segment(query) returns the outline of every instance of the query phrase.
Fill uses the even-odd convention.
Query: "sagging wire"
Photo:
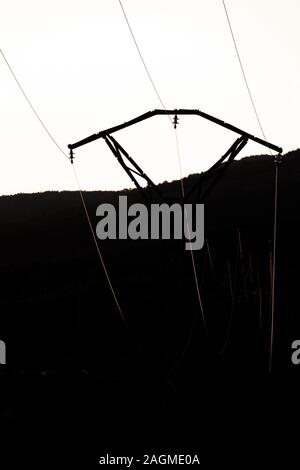
[[[121,317],[123,322],[131,335],[131,333],[113,287],[112,283],[98,243],[95,236],[90,217],[88,213],[86,203],[81,189],[76,171],[73,164],[72,168],[75,180],[77,184],[80,197],[81,201],[87,220],[95,245],[100,261],[102,267],[106,277],[108,284]],[[46,133],[51,140],[58,149],[62,155],[73,163],[73,156],[72,153],[69,159],[69,157],[60,146],[41,118],[39,114],[36,110],[21,84],[16,75],[13,69],[7,59],[3,51],[0,48],[0,52],[13,78],[17,84],[22,94],[35,116],[38,120]]]
[[[118,0],[121,9],[129,30],[135,46],[140,58],[149,80],[159,101],[162,106],[165,111],[166,109],[164,103],[152,78],[148,67],[141,51],[127,15],[121,0]],[[204,328],[207,335],[207,329],[203,306],[201,296],[199,284],[196,269],[194,257],[193,250],[190,250],[191,254],[192,267],[193,271],[199,304],[200,310],[202,315]],[[182,198],[184,199],[185,194],[182,173],[182,169],[180,153],[179,149],[177,133],[178,118],[176,115],[173,122],[169,115],[168,117],[175,130],[175,136],[177,151],[177,155],[179,166],[181,186]],[[187,225],[188,233],[190,233],[190,229]],[[187,219],[185,213],[186,221],[188,225]]]
[[[275,157],[269,148],[270,155],[274,157],[275,168],[274,203],[274,216],[273,239],[273,252],[272,275],[271,298],[271,320],[270,335],[269,358],[269,372],[272,372],[273,353],[274,331],[275,303],[275,289],[276,267],[276,259],[277,237],[277,229],[278,185],[278,164],[281,163],[281,156]],[[243,77],[254,112],[260,129],[265,140],[267,139],[258,114],[250,88],[243,65],[231,23],[225,0],[221,0],[223,5],[228,24],[236,53]]]

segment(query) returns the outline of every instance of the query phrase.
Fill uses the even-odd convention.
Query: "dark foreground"
[[[268,370],[270,338],[270,312],[273,211],[273,163],[266,157],[242,160],[232,167],[205,206],[205,235],[210,245],[194,255],[208,330],[206,337],[195,288],[190,256],[179,242],[108,241],[101,244],[102,252],[130,330],[130,334],[120,318],[98,258],[76,193],[47,193],[40,195],[22,195],[0,199],[1,218],[0,306],[0,338],[7,344],[7,365],[0,365],[0,415],[2,436],[0,442],[0,468],[76,468],[98,468],[101,456],[133,456],[137,459],[145,454],[198,454],[202,468],[271,468],[275,463],[285,469],[297,468],[300,365],[291,364],[292,341],[300,339],[299,303],[300,252],[298,247],[300,234],[299,201],[300,153],[296,151],[289,154],[280,171],[275,326],[272,375]],[[85,194],[94,227],[96,206],[101,202],[117,202],[117,193],[98,193]],[[179,187],[176,182],[163,188],[175,194]],[[133,202],[137,200],[137,193],[127,193]],[[235,295],[230,290],[228,265]],[[242,257],[238,243],[238,233],[241,237]],[[142,465],[135,461],[134,469]]]
[[[190,377],[165,376],[95,377],[82,373],[66,371],[60,376],[47,377],[8,377],[2,382],[1,432],[1,468],[19,468],[24,467],[45,468],[50,464],[51,468],[70,468],[79,463],[80,468],[97,468],[100,456],[133,456],[137,459],[143,459],[145,455],[179,454],[198,455],[202,468],[233,468],[244,468],[251,464],[252,468],[269,468],[280,461],[283,468],[292,468],[297,459],[298,437],[296,430],[299,422],[299,384],[295,377],[261,377],[244,374],[234,376],[219,370],[207,374],[196,368]],[[126,468],[119,465],[110,468]],[[140,468],[137,463],[131,468]]]

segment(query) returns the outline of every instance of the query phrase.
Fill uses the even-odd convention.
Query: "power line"
[[[250,88],[246,75],[237,44],[231,23],[230,19],[225,2],[225,0],[222,0],[222,1],[226,16],[232,39],[241,70],[244,80],[248,93],[254,112],[258,123],[263,136],[265,140],[267,140],[260,120],[254,101]]]
[[[202,302],[200,290],[195,263],[192,247],[191,249],[191,238],[190,229],[187,216],[186,209],[185,211],[185,218],[187,225],[188,236],[189,240],[192,265],[196,288],[198,300],[204,327],[206,335],[207,333],[207,327],[206,322],[203,305]],[[185,195],[184,185],[183,184],[182,167],[181,163],[180,150],[178,138],[177,129],[175,129],[176,144],[178,160],[180,172],[181,187],[183,199]]]
[[[125,325],[130,333],[130,331],[121,308],[119,303],[110,278],[105,263],[95,236],[90,218],[87,209],[86,205],[75,168],[73,168],[74,177],[76,181],[81,200],[90,230],[95,244],[98,255],[108,283],[114,299],[118,310]],[[67,155],[59,145],[42,120],[24,90],[8,61],[2,50],[0,49],[1,54],[14,79],[18,86],[31,109],[38,120],[49,137],[62,154],[69,160],[69,158]]]
[[[119,3],[121,8],[128,27],[138,53],[142,63],[144,67],[151,84],[163,108],[165,109],[165,107],[157,88],[152,78],[148,68],[142,54],[138,44],[126,13],[121,0],[119,0]]]
[[[274,229],[273,234],[274,232],[273,243],[273,254],[272,275],[271,298],[271,320],[270,343],[269,366],[269,372],[273,371],[272,370],[273,354],[274,328],[275,304],[275,286],[276,264],[276,254],[277,232],[277,216],[278,194],[278,165],[276,165],[275,172],[275,180],[274,203]]]
[[[121,8],[128,27],[136,48],[145,70],[154,90],[154,91],[164,110],[166,110],[164,103],[152,78],[149,70],[144,59],[140,48],[134,34],[133,30],[131,26],[127,15],[124,8],[121,0],[118,0]],[[204,313],[203,306],[201,299],[200,289],[198,281],[195,263],[194,258],[193,250],[190,250],[191,254],[192,265],[195,282],[200,309],[202,316],[205,330],[207,333],[205,317]],[[177,155],[178,159],[180,175],[181,186],[182,196],[184,200],[184,187],[183,183],[182,170],[181,159],[178,142],[177,132],[175,127],[175,135],[177,151]],[[172,124],[171,116],[168,116],[171,123]],[[190,232],[189,227],[188,228],[188,232]]]
[[[91,220],[89,215],[84,197],[81,188],[76,170],[74,165],[72,166],[75,179],[77,183],[78,189],[82,203],[82,204],[86,217],[95,245],[98,255],[106,277],[108,283],[116,305],[122,319],[122,320],[131,335],[131,332],[125,318],[114,289],[109,275],[98,243],[92,226]]]
[[[269,372],[273,371],[272,370],[273,351],[274,329],[275,305],[275,287],[276,265],[276,258],[277,236],[277,214],[278,186],[278,166],[276,163],[275,176],[274,203],[274,217],[273,240],[273,252],[272,275],[271,298],[271,319],[270,338],[269,361]],[[259,126],[263,136],[265,140],[267,140],[255,105],[245,72],[242,61],[240,56],[235,37],[231,24],[230,18],[226,7],[225,0],[222,0],[223,5],[234,45],[235,49],[242,73],[252,106]],[[272,152],[269,148],[269,153],[273,156]]]
[[[65,158],[70,159],[57,142],[46,126],[41,118],[30,100],[24,90],[15,74],[6,57],[1,49],[0,48],[0,52],[8,68],[19,88],[28,104],[36,117],[49,137],[55,145],[64,156]]]

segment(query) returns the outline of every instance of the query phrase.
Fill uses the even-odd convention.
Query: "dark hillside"
[[[31,335],[47,349],[44,335],[48,336],[53,346],[49,352],[54,362],[61,360],[63,353],[55,347],[55,341],[67,344],[75,333],[74,328],[81,329],[96,320],[101,331],[111,328],[111,335],[123,328],[109,291],[81,205],[79,195],[72,192],[47,192],[40,194],[24,194],[0,198],[1,223],[1,273],[2,333],[9,342]],[[122,306],[132,328],[144,324],[159,336],[161,322],[171,326],[173,317],[177,317],[178,327],[188,321],[190,309],[196,308],[197,300],[192,278],[189,252],[184,252],[179,242],[133,241],[109,240],[101,243],[104,257]],[[205,236],[208,240],[218,279],[225,275],[227,258],[233,265],[238,239],[237,229],[239,226],[246,265],[251,252],[253,264],[256,256],[261,264],[262,276],[268,277],[269,250],[273,227],[274,165],[270,156],[257,156],[235,161],[205,203]],[[283,337],[290,342],[292,333],[298,335],[296,286],[299,273],[298,246],[299,226],[298,195],[300,168],[300,150],[286,154],[279,172],[277,303],[280,307],[279,323]],[[118,192],[94,192],[85,194],[89,212],[96,227],[96,207],[102,202],[117,202]],[[209,284],[208,292],[216,287],[209,279],[210,273],[203,270],[205,248],[195,254],[198,270]],[[169,196],[178,196],[179,184],[174,182],[161,185],[162,192]],[[129,201],[138,201],[141,197],[136,190],[122,192],[129,195]],[[192,175],[183,181],[187,190],[197,179],[197,175]],[[19,360],[16,346],[11,346],[9,353],[14,362]],[[39,351],[37,362],[42,366],[43,362],[40,346],[36,344],[35,351]],[[23,360],[29,365],[30,361],[24,350]],[[100,316],[96,312],[104,310],[106,319]],[[55,340],[52,333],[62,329]],[[207,291],[205,287],[202,292],[205,301]],[[218,330],[218,319],[212,328]],[[227,316],[218,310],[217,316]]]
[[[267,425],[276,428],[270,403],[281,401],[288,407],[290,390],[297,394],[298,384],[281,395],[274,379],[267,378],[270,325],[270,258],[272,251],[275,167],[270,156],[262,155],[243,159],[232,164],[219,184],[205,202],[205,247],[194,254],[208,334],[205,335],[195,287],[190,253],[184,250],[182,241],[107,240],[99,244],[132,337],[125,328],[108,287],[81,204],[79,194],[75,192],[24,194],[0,197],[1,228],[0,289],[0,337],[7,343],[7,366],[1,366],[2,391],[6,405],[0,413],[6,425],[18,426],[21,433],[26,433],[30,421],[35,429],[53,429],[63,442],[66,431],[73,436],[72,453],[86,439],[91,457],[107,450],[137,447],[145,453],[145,441],[150,449],[198,449],[200,441],[203,461],[208,457],[208,444],[215,441],[215,432],[231,420],[234,431],[220,433],[217,445],[242,445],[248,448],[239,431],[245,423],[262,424],[256,432],[257,441],[263,440]],[[284,385],[295,380],[298,368],[291,363],[291,342],[300,337],[298,286],[300,275],[300,217],[298,207],[300,200],[300,149],[285,155],[279,170],[278,231],[274,352],[274,372],[284,376]],[[84,192],[92,224],[96,226],[96,207],[103,202],[117,203],[118,192]],[[177,198],[181,192],[177,181],[159,186],[165,195]],[[125,190],[130,202],[141,201],[140,193]],[[196,174],[184,179],[186,191],[198,179]],[[194,419],[197,424],[197,433],[193,433],[190,422]],[[291,409],[276,408],[284,417]],[[239,233],[242,252],[239,248]]]

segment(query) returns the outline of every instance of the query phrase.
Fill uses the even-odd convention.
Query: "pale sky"
[[[0,46],[33,105],[60,146],[67,152],[67,145],[108,127],[119,124],[147,111],[161,107],[149,81],[133,43],[118,0],[1,0],[0,21]],[[123,0],[123,4],[152,77],[167,108],[195,108],[213,115],[262,138],[244,83],[221,0]],[[299,38],[300,0],[227,0],[227,7],[247,77],[262,124],[268,140],[288,151],[299,147],[300,79],[300,43]],[[33,114],[13,79],[4,61],[0,56],[0,123],[1,127],[0,180],[0,194],[76,189],[71,165],[56,148]],[[180,178],[173,127],[166,117],[157,117],[113,135],[156,183]],[[238,136],[198,117],[181,116],[178,131],[184,176],[205,170],[231,145]],[[82,188],[87,190],[118,189],[132,186],[129,179],[101,139],[75,151],[75,163]],[[251,142],[242,152],[241,156],[266,153],[267,149]]]

